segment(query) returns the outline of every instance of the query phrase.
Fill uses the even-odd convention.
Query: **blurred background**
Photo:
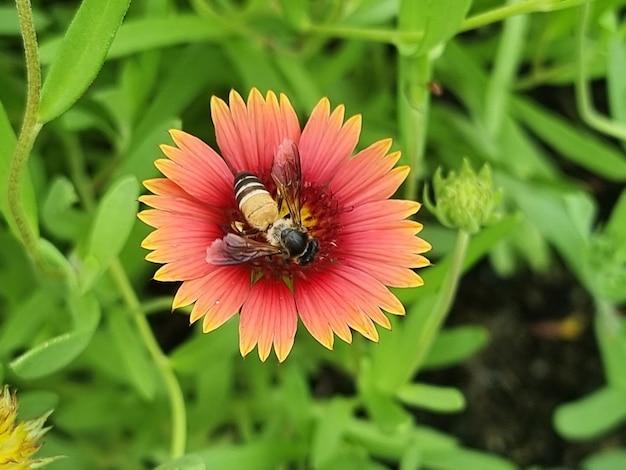
[[[626,468],[626,334],[623,307],[626,296],[626,43],[625,0],[440,0],[134,0],[35,1],[0,2],[0,378],[18,392],[21,419],[30,419],[54,408],[39,456],[64,455],[50,469],[508,469],[512,468],[608,470]],[[232,88],[246,96],[252,87],[288,95],[303,124],[314,105],[323,97],[364,119],[359,149],[388,136],[413,170],[397,197],[438,202],[429,181],[437,169],[459,171],[464,158],[476,171],[488,164],[502,199],[481,231],[471,234],[466,250],[458,250],[459,229],[444,227],[426,207],[418,213],[434,266],[421,270],[426,286],[396,291],[408,311],[374,344],[359,336],[350,346],[338,340],[330,352],[301,330],[287,362],[239,356],[236,318],[209,335],[188,324],[188,311],[170,312],[176,285],[151,280],[157,266],[145,261],[140,242],[151,229],[136,219],[142,180],[159,175],[152,162],[161,156],[158,145],[171,143],[167,129],[183,129],[217,148],[208,104],[213,94],[225,99]],[[38,43],[23,41],[19,27],[28,29],[31,10]],[[458,293],[438,317],[435,313],[458,280]]]

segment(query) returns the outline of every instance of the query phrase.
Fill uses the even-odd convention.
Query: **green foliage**
[[[462,370],[474,375],[473,358],[488,348],[493,335],[486,324],[460,324],[453,316],[466,308],[461,297],[453,304],[458,283],[480,284],[471,268],[489,258],[495,271],[493,290],[502,288],[505,278],[527,269],[554,275],[561,263],[591,299],[590,315],[605,383],[583,389],[556,407],[552,426],[565,440],[584,441],[608,436],[626,422],[626,322],[618,309],[626,299],[626,156],[626,53],[623,12],[626,1],[540,0],[510,1],[340,0],[191,0],[76,0],[72,2],[50,1],[33,12],[40,64],[45,78],[40,92],[29,95],[20,38],[20,19],[13,5],[0,7],[0,379],[18,390],[23,420],[55,408],[46,442],[38,456],[66,455],[50,469],[276,469],[455,469],[506,470],[529,464],[512,452],[469,448],[453,431],[424,424],[455,418],[463,422],[476,404],[462,384],[441,383],[424,372]],[[251,87],[287,94],[302,120],[323,95],[346,108],[346,115],[362,114],[363,124],[359,149],[388,136],[413,170],[403,189],[405,198],[416,199],[437,168],[458,172],[464,159],[477,169],[487,164],[493,171],[494,191],[503,191],[496,218],[470,238],[439,225],[424,208],[416,216],[426,227],[422,236],[434,246],[421,288],[392,289],[406,308],[406,318],[392,318],[392,331],[382,330],[378,345],[355,337],[351,346],[338,341],[329,352],[300,330],[291,356],[282,364],[239,355],[237,318],[208,334],[186,325],[189,307],[170,315],[173,287],[150,282],[156,268],[143,260],[147,252],[138,245],[150,230],[136,218],[142,181],[159,175],[153,164],[161,144],[170,144],[167,129],[185,129],[216,148],[209,107],[210,96],[226,97],[232,88],[246,95]],[[596,446],[579,465],[586,470],[626,468],[626,453]],[[22,121],[25,111],[34,112],[35,122]],[[593,80],[595,95],[584,94]]]
[[[39,116],[41,122],[48,122],[66,111],[86,90],[98,73],[104,61],[110,45],[131,1],[129,0],[84,0],[78,10],[75,17],[69,26],[57,53],[51,65],[43,85]]]

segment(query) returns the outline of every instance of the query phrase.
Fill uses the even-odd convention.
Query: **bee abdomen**
[[[234,191],[236,200],[239,207],[247,222],[256,229],[261,230],[266,230],[278,217],[278,206],[265,186],[256,175],[249,172],[240,172],[235,176],[234,183]]]

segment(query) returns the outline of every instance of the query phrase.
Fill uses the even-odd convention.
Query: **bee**
[[[286,138],[278,149],[272,165],[271,176],[277,188],[277,201],[273,198],[269,191],[256,175],[247,171],[236,173],[234,181],[234,195],[240,210],[251,230],[244,230],[241,226],[233,225],[234,230],[238,233],[228,233],[223,238],[215,240],[207,250],[207,261],[214,265],[230,265],[246,263],[262,257],[278,255],[286,259],[291,259],[300,265],[311,264],[319,250],[319,242],[309,234],[307,229],[302,225],[301,214],[301,173],[300,158],[296,143]],[[282,217],[280,215],[284,203],[288,213]]]

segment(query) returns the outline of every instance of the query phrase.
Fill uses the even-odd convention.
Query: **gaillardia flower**
[[[17,423],[18,404],[16,395],[9,392],[8,386],[4,385],[0,391],[0,469],[13,470],[25,470],[42,466],[51,462],[57,458],[35,459],[30,459],[38,450],[41,445],[38,441],[47,431],[43,426],[50,412],[39,418]]]
[[[152,208],[139,213],[140,219],[156,229],[141,244],[151,251],[145,259],[164,264],[153,277],[161,281],[183,281],[173,301],[173,309],[192,304],[191,323],[203,318],[203,331],[211,332],[239,312],[240,352],[245,356],[257,345],[261,361],[267,358],[273,345],[279,361],[284,361],[293,346],[298,316],[311,334],[328,349],[333,347],[334,335],[350,343],[352,328],[375,342],[378,338],[375,323],[389,329],[391,324],[383,312],[404,315],[403,305],[387,288],[420,286],[424,281],[411,269],[430,264],[421,254],[431,249],[429,244],[416,236],[423,225],[407,219],[421,207],[417,202],[389,199],[408,175],[409,167],[395,167],[400,152],[390,153],[391,139],[379,141],[352,156],[360,134],[361,116],[355,116],[344,122],[344,106],[332,110],[326,97],[317,104],[303,130],[287,97],[269,92],[265,97],[253,88],[246,103],[238,93],[231,92],[228,104],[215,96],[210,103],[220,154],[197,138],[176,129],[170,132],[176,147],[164,145],[162,150],[167,157],[154,163],[166,177],[144,181],[144,185],[154,194],[142,196],[141,201]]]

